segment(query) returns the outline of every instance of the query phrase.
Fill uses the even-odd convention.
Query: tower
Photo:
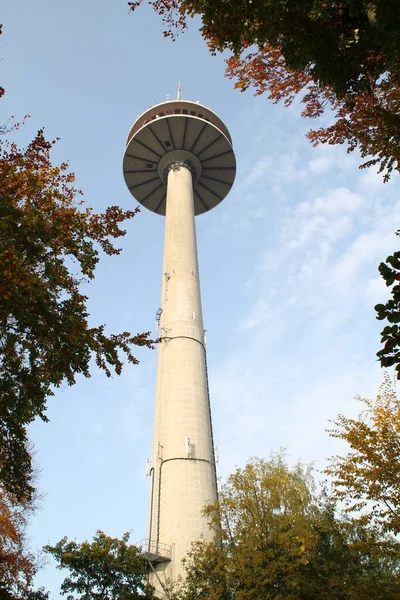
[[[125,181],[133,196],[146,208],[165,217],[165,235],[160,307],[156,314],[161,342],[158,348],[158,359],[153,439],[150,489],[149,534],[144,549],[151,571],[151,580],[160,597],[164,596],[166,580],[174,581],[182,572],[182,560],[189,550],[192,542],[201,537],[211,539],[212,535],[202,511],[204,506],[215,501],[217,496],[216,472],[208,384],[205,339],[203,326],[194,217],[212,209],[224,199],[233,184],[236,168],[231,138],[223,122],[211,111],[198,103],[177,99],[154,106],[138,117],[129,133],[123,164]]]

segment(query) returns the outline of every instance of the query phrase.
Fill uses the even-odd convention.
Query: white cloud
[[[387,300],[389,296],[389,292],[387,287],[382,277],[378,275],[378,277],[369,280],[367,283],[365,292],[369,303],[377,304],[383,302]]]
[[[287,247],[291,250],[299,250],[307,245],[314,244],[318,245],[317,253],[321,256],[328,255],[333,241],[337,241],[351,231],[352,227],[352,219],[347,214],[334,219],[329,219],[325,216],[321,215],[316,215],[297,222],[291,219],[290,226],[294,231],[289,242],[287,242]]]
[[[332,165],[333,161],[332,160],[329,156],[321,156],[309,161],[308,165],[310,170],[314,173],[323,173],[329,170]]]
[[[377,170],[378,166],[374,168],[370,168],[364,171],[363,172],[360,178],[360,186],[368,188],[371,186],[375,188],[380,188],[383,184],[383,177],[382,173],[378,173]],[[389,184],[385,184],[386,186]]]
[[[212,377],[211,385],[216,443],[220,449],[220,463],[217,471],[224,477],[231,471],[234,465],[242,466],[250,456],[268,457],[270,452],[286,446],[293,460],[301,459],[306,462],[315,461],[318,468],[326,466],[326,459],[342,448],[341,442],[332,439],[326,431],[330,426],[329,420],[335,419],[340,412],[352,417],[358,414],[360,407],[354,398],[357,394],[366,395],[377,392],[382,374],[378,366],[372,367],[353,364],[346,370],[329,375],[325,374],[321,380],[316,373],[308,379],[303,376],[302,369],[310,375],[309,368],[291,366],[282,356],[282,361],[271,363],[259,361],[261,348],[257,343],[240,353],[236,361],[230,361],[221,367]]]
[[[248,187],[259,181],[271,170],[273,163],[273,157],[269,155],[266,155],[256,162],[252,168],[249,175],[244,179],[243,184],[242,182],[243,187]]]
[[[349,212],[355,212],[362,204],[362,200],[360,196],[345,187],[340,187],[328,190],[325,195],[316,198],[302,203],[299,206],[299,213],[320,213],[331,214]]]
[[[242,331],[247,331],[254,328],[266,323],[272,316],[272,312],[266,300],[260,299],[245,318],[238,324],[238,329]]]
[[[326,218],[320,215],[317,215],[307,220],[304,220],[302,224],[297,228],[297,232],[289,243],[288,247],[293,250],[297,249],[304,245],[318,232],[325,229],[328,223]],[[294,224],[293,222],[290,224]]]
[[[325,311],[321,312],[317,321],[314,326],[315,333],[319,335],[325,335],[329,332],[333,335],[351,319],[351,311],[348,310],[348,307],[343,307],[342,311],[340,305],[336,304],[330,309],[325,309]]]
[[[374,261],[378,264],[394,246],[394,240],[393,231],[388,231],[384,226],[366,233],[361,233],[354,241],[346,252],[342,256],[336,265],[333,267],[331,276],[328,284],[340,293],[347,293],[351,287],[356,286],[356,278],[363,266],[367,263]]]
[[[330,279],[330,284],[338,292],[345,293],[354,281],[363,263],[369,260],[376,254],[380,247],[381,241],[381,237],[378,231],[373,231],[369,233],[363,233],[355,240],[347,251],[342,257],[338,263],[333,269]]]
[[[329,221],[329,225],[325,233],[327,240],[334,241],[338,240],[347,234],[351,231],[353,226],[353,222],[351,217],[347,215],[344,215],[334,220]]]
[[[276,165],[275,177],[285,182],[291,181],[295,181],[300,180],[306,177],[306,170],[301,167],[301,161],[298,152],[294,151],[293,152],[281,155],[278,159]]]
[[[314,245],[316,254],[325,256],[329,254],[332,244],[351,232],[353,228],[353,218],[347,213],[354,213],[362,206],[362,200],[360,196],[345,187],[330,188],[325,194],[300,203],[293,214],[284,221],[281,230],[281,241],[291,251],[299,251],[307,246]]]
[[[343,148],[320,148],[308,162],[297,148],[286,147],[279,153],[265,156],[256,163],[243,183],[252,202],[240,204],[249,219],[250,207],[267,207],[268,235],[260,233],[263,223],[253,224],[252,234],[260,236],[260,259],[247,276],[247,295],[254,298],[252,306],[245,306],[234,331],[240,341],[212,375],[211,390],[215,422],[216,443],[220,445],[220,472],[225,473],[252,455],[268,456],[269,452],[285,445],[300,459],[320,461],[335,452],[337,441],[331,439],[325,431],[329,418],[334,419],[340,411],[352,417],[360,408],[352,399],[357,394],[372,394],[377,390],[382,374],[375,357],[376,347],[367,347],[358,331],[366,314],[374,326],[371,306],[383,289],[375,267],[396,244],[393,232],[400,222],[400,206],[393,205],[385,187],[378,196],[376,185],[368,189],[366,172],[351,169],[357,161],[357,155],[348,158]],[[280,192],[271,211],[271,197]]]
[[[270,155],[266,155],[261,158],[252,166],[249,174],[242,181],[241,186],[247,190],[252,186],[261,183],[264,185],[268,184],[268,191],[276,194],[280,191],[279,182],[285,182],[302,180],[306,177],[307,171],[301,166],[302,162],[299,153],[295,150],[286,153],[282,153],[274,156]],[[259,199],[259,192],[257,196]]]
[[[313,150],[313,158],[308,161],[308,168],[311,172],[318,175],[331,171],[330,175],[340,175],[342,171],[347,171],[350,169],[355,169],[359,161],[357,155],[358,154],[348,154],[343,146],[333,146],[321,144],[317,148]]]

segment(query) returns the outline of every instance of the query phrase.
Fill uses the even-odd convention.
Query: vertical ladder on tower
[[[215,452],[214,443],[213,430],[211,414],[210,392],[209,387],[208,367],[207,363],[207,359],[206,344],[204,339],[204,347],[205,369],[207,392],[208,405],[209,409],[210,427],[211,434],[212,452],[213,458],[214,474],[217,499],[218,497],[217,477],[216,466]]]

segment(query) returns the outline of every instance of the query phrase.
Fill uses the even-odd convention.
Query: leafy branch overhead
[[[136,216],[138,209],[125,211],[113,205],[100,215],[83,206],[81,192],[74,187],[74,175],[68,171],[67,162],[55,167],[50,162],[50,152],[54,142],[47,141],[42,129],[24,151],[4,140],[0,144],[0,440],[0,478],[6,489],[20,498],[32,492],[30,456],[26,449],[26,426],[38,416],[46,421],[46,401],[62,383],[74,384],[77,373],[89,377],[90,360],[93,355],[96,363],[110,377],[112,370],[119,374],[123,365],[121,352],[132,365],[138,362],[132,351],[134,346],[153,346],[148,332],[134,335],[128,332],[108,335],[104,325],[90,326],[87,299],[80,289],[83,282],[93,279],[100,249],[107,255],[117,255],[121,252],[111,241],[126,235],[121,223]]]
[[[395,252],[394,254],[387,257],[386,262],[382,262],[379,266],[379,271],[386,284],[387,287],[391,288],[391,298],[384,304],[379,304],[375,306],[378,320],[387,320],[389,325],[385,326],[381,333],[381,341],[383,348],[377,353],[382,367],[388,367],[395,366],[397,373],[397,378],[400,379],[400,277],[400,252]],[[400,235],[400,231],[396,231],[396,235]]]
[[[287,107],[299,96],[305,106],[302,116],[314,118],[326,113],[327,117],[333,118],[333,124],[309,132],[307,136],[312,143],[347,144],[349,153],[357,148],[365,161],[361,167],[377,165],[387,181],[393,169],[400,170],[400,22],[400,13],[397,0],[291,0],[147,0],[163,20],[165,28],[164,35],[173,39],[186,28],[188,17],[200,16],[201,32],[212,53],[227,51],[232,54],[227,60],[227,77],[236,79],[236,87],[243,91],[253,86],[257,94],[266,93],[273,102],[283,101]],[[132,12],[144,1],[127,2]]]

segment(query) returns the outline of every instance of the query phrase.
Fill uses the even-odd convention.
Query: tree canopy
[[[269,98],[275,102],[283,101],[288,107],[299,94],[305,106],[303,116],[314,118],[333,108],[334,124],[307,133],[312,143],[347,144],[349,152],[358,147],[362,157],[367,159],[362,166],[378,165],[387,180],[393,169],[400,170],[400,37],[400,16],[397,0],[302,0],[253,0],[246,2],[239,0],[147,0],[164,20],[165,28],[164,35],[174,38],[178,32],[186,29],[188,17],[200,16],[201,32],[212,53],[227,51],[232,54],[227,60],[227,76],[236,79],[236,87],[243,91],[253,86],[257,94],[267,93]],[[127,2],[134,11],[144,0]]]
[[[66,577],[61,585],[61,594],[67,594],[67,600],[150,600],[154,598],[153,589],[146,581],[144,561],[140,556],[140,549],[133,545],[128,545],[129,533],[125,533],[121,539],[109,537],[99,529],[91,542],[87,541],[80,543],[63,538],[54,546],[47,545],[43,549],[57,560],[57,568],[67,570],[71,573]]]
[[[179,600],[281,600],[354,600],[370,596],[377,600],[400,599],[400,582],[398,572],[400,564],[398,543],[392,538],[383,536],[364,519],[353,519],[340,513],[326,493],[316,491],[310,467],[300,464],[290,468],[282,454],[276,454],[268,460],[252,459],[244,469],[237,469],[222,487],[218,503],[205,509],[216,532],[216,540],[210,543],[196,542],[186,561],[186,578],[177,594]]]
[[[73,384],[78,373],[88,377],[92,355],[98,367],[110,376],[112,369],[119,375],[123,365],[120,351],[132,365],[138,362],[132,352],[133,346],[153,346],[148,333],[133,335],[128,332],[108,335],[104,325],[92,326],[89,322],[87,298],[80,289],[83,282],[93,279],[100,250],[109,255],[117,255],[121,251],[110,241],[125,235],[120,223],[135,216],[138,209],[125,211],[113,205],[100,215],[83,205],[80,192],[73,185],[75,176],[68,171],[67,162],[53,167],[50,154],[53,143],[45,140],[44,131],[40,130],[34,140],[23,150],[2,138],[0,146],[0,448],[0,478],[6,489],[20,499],[31,494],[31,459],[26,447],[26,426],[38,417],[46,421],[46,401],[62,383]]]
[[[332,459],[325,472],[332,477],[335,497],[346,504],[347,512],[360,511],[384,531],[389,531],[395,534],[400,533],[400,403],[387,374],[375,400],[356,397],[365,407],[356,420],[339,415],[329,435],[346,441],[351,448],[345,457],[337,456]]]
[[[13,600],[21,597],[30,590],[33,578],[37,571],[37,560],[28,547],[26,531],[29,518],[35,510],[35,498],[21,503],[13,495],[8,493],[0,485],[0,598]]]

